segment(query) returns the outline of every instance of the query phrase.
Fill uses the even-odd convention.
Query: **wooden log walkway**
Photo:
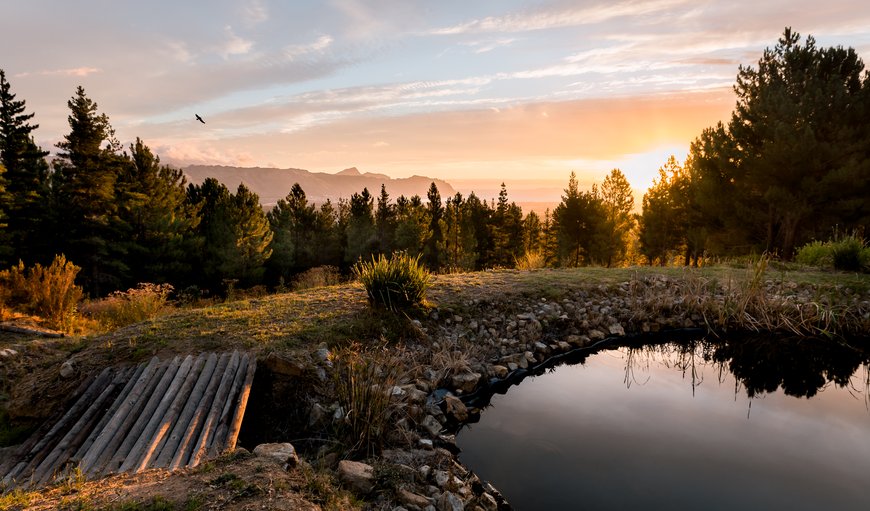
[[[256,359],[248,354],[235,352],[218,354],[208,353],[161,361],[155,357],[137,367],[107,368],[83,383],[72,405],[56,422],[42,426],[24,443],[0,460],[0,488],[42,486],[79,468],[86,478],[91,479],[118,472],[136,473],[146,469],[158,467],[172,469],[194,466],[235,447],[256,369]]]

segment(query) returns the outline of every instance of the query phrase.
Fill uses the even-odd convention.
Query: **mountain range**
[[[407,178],[391,178],[387,175],[367,172],[361,173],[357,168],[352,167],[335,174],[308,171],[302,169],[252,168],[225,166],[192,165],[183,169],[188,181],[195,184],[200,184],[207,178],[212,177],[224,184],[234,193],[241,182],[259,196],[261,205],[268,207],[274,206],[278,200],[285,198],[290,191],[294,183],[298,183],[306,193],[306,197],[310,202],[321,203],[328,199],[335,201],[339,198],[349,199],[353,193],[360,193],[366,187],[375,198],[379,195],[382,183],[393,201],[402,194],[409,198],[417,194],[425,201],[431,183],[435,183],[443,200],[455,194],[456,190],[446,181],[417,175]]]

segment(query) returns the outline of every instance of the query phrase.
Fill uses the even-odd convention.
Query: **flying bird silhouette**
[[[202,123],[205,124],[205,122],[199,114],[195,114],[196,119]]]

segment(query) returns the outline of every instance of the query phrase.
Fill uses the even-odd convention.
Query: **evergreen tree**
[[[320,207],[315,216],[315,222],[313,244],[312,266],[328,265],[339,267],[343,263],[345,241],[342,227],[339,217],[339,213],[330,200],[326,200]]]
[[[262,281],[264,270],[264,265],[271,255],[271,250],[269,246],[273,237],[267,218],[260,204],[259,197],[242,184],[240,184],[235,195],[231,196],[231,217],[235,230],[235,250],[230,252],[230,257],[226,260],[222,269],[224,274],[239,280],[242,286],[247,286],[258,284]]]
[[[85,289],[98,295],[117,289],[124,280],[129,269],[125,263],[125,255],[120,240],[116,183],[125,161],[119,153],[120,148],[106,114],[98,114],[98,105],[87,97],[83,88],[78,87],[74,96],[67,102],[71,112],[68,119],[71,130],[57,146],[60,151],[53,163],[54,171],[50,179],[53,193],[54,233],[61,253],[82,267],[82,284]]]
[[[427,210],[428,222],[428,231],[424,248],[423,259],[430,270],[437,271],[442,268],[444,259],[443,248],[444,240],[442,226],[444,211],[441,201],[440,194],[434,182],[432,182],[427,194],[428,202]]]
[[[390,254],[394,249],[394,241],[396,226],[396,216],[394,208],[389,201],[389,197],[384,184],[382,184],[379,198],[377,200],[377,207],[375,215],[375,221],[377,233],[377,240],[378,252],[382,254]]]
[[[539,216],[535,211],[530,211],[523,221],[523,234],[524,232],[523,244],[525,253],[542,252],[543,246],[543,225]]]
[[[492,227],[494,251],[493,265],[504,267],[512,267],[515,261],[524,254],[522,214],[521,208],[514,203],[509,203],[506,185],[502,183],[496,208],[492,217]]]
[[[195,229],[199,222],[198,211],[187,202],[186,191],[186,180],[181,170],[161,165],[160,160],[139,138],[130,147],[130,154],[118,178],[117,191],[119,202],[119,217],[125,230],[123,243],[130,272],[128,280],[123,285],[129,287],[141,282],[170,282],[177,285],[187,283],[192,267],[191,253],[195,253],[201,240],[195,234]]]
[[[346,229],[347,243],[345,254],[345,262],[351,265],[361,258],[366,259],[376,250],[377,238],[374,216],[374,199],[365,187],[361,193],[354,193],[351,197],[349,207],[349,215]]]
[[[419,196],[415,195],[410,200],[401,195],[396,202],[396,231],[394,243],[395,250],[407,252],[410,256],[416,256],[422,253],[427,230],[426,211]]]
[[[315,266],[317,262],[316,252],[317,246],[315,238],[317,231],[317,211],[314,205],[308,203],[305,192],[298,183],[295,183],[286,197],[278,201],[276,205],[267,215],[274,236],[272,242],[272,254],[268,265],[275,279],[282,278],[286,281],[294,274]]]
[[[612,169],[611,173],[606,177],[600,189],[603,207],[604,217],[601,227],[602,250],[600,256],[601,262],[610,267],[621,264],[624,260],[627,251],[630,234],[634,227],[634,219],[632,212],[634,205],[634,200],[630,184],[619,169]]]
[[[578,186],[575,173],[571,172],[569,183],[561,202],[555,209],[553,215],[553,227],[556,231],[559,259],[562,264],[575,267],[584,264],[592,264],[596,253],[596,234],[599,232],[603,214],[602,202],[598,195],[596,186],[591,192],[580,192]]]
[[[0,247],[6,248],[5,253],[0,253],[0,263],[4,267],[21,260],[29,264],[37,262],[47,263],[54,255],[48,253],[53,240],[45,236],[47,229],[48,182],[49,168],[45,158],[49,154],[34,143],[32,132],[39,126],[30,123],[34,113],[26,113],[25,100],[16,100],[4,71],[0,68],[0,165],[6,169],[0,178],[5,190],[0,196],[0,209],[5,210],[6,236],[0,243]]]
[[[775,252],[786,258],[792,257],[795,247],[818,235],[825,235],[835,224],[850,229],[862,226],[870,208],[866,199],[870,191],[870,162],[868,158],[867,79],[862,61],[852,48],[819,48],[810,35],[801,46],[799,34],[787,28],[773,49],[766,49],[756,68],[740,66],[735,87],[737,105],[728,125],[705,131],[693,145],[692,154],[693,170],[700,174],[697,189],[700,209],[715,213],[722,228],[713,241],[723,245],[722,251],[746,251],[749,246]]]
[[[680,170],[675,158],[671,155],[666,164],[659,168],[659,176],[643,196],[642,214],[639,233],[641,252],[647,259],[650,265],[657,262],[664,267],[668,259],[668,254],[678,249],[682,241],[684,221],[681,217],[681,209],[683,205],[677,202],[678,197],[673,193],[674,184],[678,177]]]

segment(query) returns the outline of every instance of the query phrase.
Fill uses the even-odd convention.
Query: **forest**
[[[740,66],[734,87],[737,102],[730,119],[704,130],[693,142],[685,163],[670,157],[645,195],[638,215],[629,182],[618,168],[589,190],[580,190],[573,172],[558,206],[542,216],[524,212],[510,198],[503,184],[498,199],[484,200],[473,194],[442,197],[433,182],[426,197],[391,197],[387,189],[361,191],[347,198],[313,205],[298,184],[272,210],[264,211],[257,196],[242,184],[234,192],[213,178],[190,185],[181,170],[162,164],[159,157],[140,139],[124,147],[116,138],[108,117],[80,86],[69,101],[69,132],[57,146],[53,157],[34,141],[34,115],[17,96],[0,68],[0,268],[25,268],[50,264],[60,255],[80,269],[76,280],[90,296],[102,296],[143,283],[169,283],[177,289],[222,294],[230,287],[284,287],[312,268],[331,267],[345,275],[358,260],[396,252],[417,256],[431,271],[446,272],[518,267],[523,268],[598,265],[610,267],[637,264],[704,264],[707,259],[765,252],[790,261],[800,246],[844,232],[862,238],[870,221],[870,78],[854,48],[822,47],[787,28],[775,46],[764,51],[756,66]]]

